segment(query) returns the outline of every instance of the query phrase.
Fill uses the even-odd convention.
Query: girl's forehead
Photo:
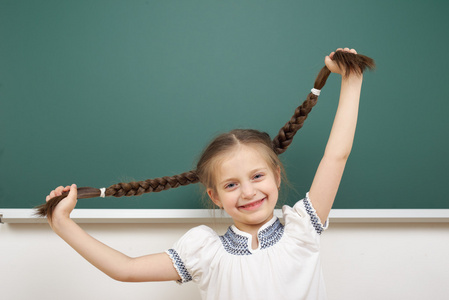
[[[265,168],[269,167],[266,157],[261,153],[261,150],[254,146],[240,145],[234,148],[233,151],[223,154],[221,158],[217,162],[216,167],[217,175],[224,175],[230,173],[243,172],[261,168]]]

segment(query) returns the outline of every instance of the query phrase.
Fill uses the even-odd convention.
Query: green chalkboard
[[[69,185],[104,187],[114,183],[177,174],[192,169],[203,147],[215,134],[235,128],[254,128],[269,132],[273,137],[308,94],[325,55],[338,47],[352,47],[376,60],[378,70],[365,76],[356,139],[335,204],[335,208],[449,208],[449,124],[448,57],[449,1],[327,1],[212,1],[208,0],[168,1],[79,0],[12,1],[0,0],[0,208],[31,208],[43,202],[46,194],[57,185]],[[318,103],[290,148],[282,157],[290,180],[297,192],[289,193],[285,202],[292,203],[307,192],[326,143],[338,101],[339,77],[332,76],[323,90]],[[201,191],[196,185],[137,197],[79,200],[79,208],[203,208]]]

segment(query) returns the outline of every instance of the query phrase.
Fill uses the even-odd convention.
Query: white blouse
[[[233,224],[223,236],[218,236],[216,232],[204,225],[196,227],[190,230],[167,252],[181,278],[180,283],[192,281],[198,284],[202,299],[226,300],[297,299],[326,299],[326,293],[322,273],[319,253],[320,247],[320,233],[327,228],[328,221],[323,227],[307,195],[306,198],[296,203],[294,207],[284,206],[282,210],[285,222],[285,226],[275,217],[260,228],[258,233],[259,245],[258,249],[252,249],[251,235],[238,229]]]

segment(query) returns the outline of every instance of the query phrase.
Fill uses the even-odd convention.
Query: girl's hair
[[[267,133],[251,130],[235,130],[218,136],[206,148],[198,162],[196,170],[189,171],[178,175],[168,176],[136,182],[118,183],[106,188],[105,195],[117,197],[142,195],[144,193],[157,192],[190,184],[200,182],[207,187],[214,187],[214,179],[212,173],[214,161],[218,154],[222,154],[239,144],[249,145],[259,147],[272,168],[273,172],[278,167],[283,168],[277,155],[286,151],[296,133],[303,125],[308,115],[317,102],[318,96],[311,92],[300,106],[296,108],[293,116],[280,130],[278,134],[272,141]],[[374,60],[366,56],[341,51],[337,51],[332,58],[340,68],[345,70],[343,76],[347,76],[352,72],[360,74],[367,68],[372,70],[375,66]],[[60,196],[54,197],[44,204],[36,207],[36,215],[51,218],[53,211],[59,202],[68,195],[67,191]],[[100,189],[88,187],[78,187],[78,199],[99,197],[101,193]],[[331,72],[325,65],[319,72],[314,84],[315,89],[321,90]]]

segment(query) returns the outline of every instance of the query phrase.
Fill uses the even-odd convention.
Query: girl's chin
[[[240,230],[245,232],[249,232],[254,229],[259,230],[259,229],[273,218],[273,214],[268,214],[270,215],[262,215],[264,216],[256,215],[250,215],[253,217],[247,216],[248,217],[243,220],[243,219],[238,220],[234,220],[234,225]]]

